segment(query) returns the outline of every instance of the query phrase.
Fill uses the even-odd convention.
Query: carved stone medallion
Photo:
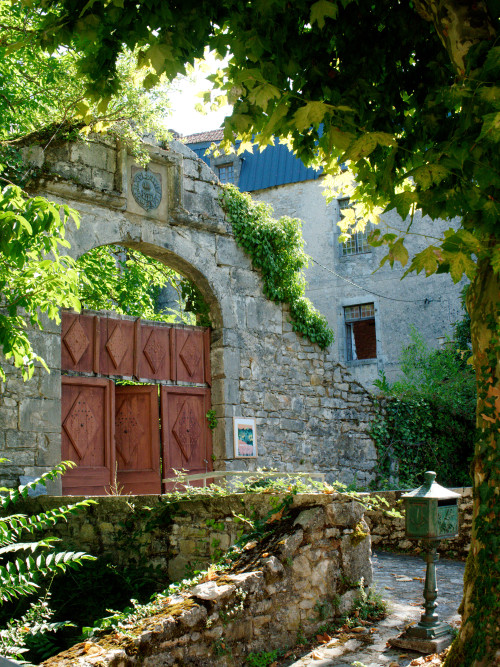
[[[158,208],[162,199],[162,188],[160,176],[150,171],[142,170],[134,173],[132,177],[132,193],[134,198],[138,205],[148,211]]]

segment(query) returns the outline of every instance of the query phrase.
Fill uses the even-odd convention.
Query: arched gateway
[[[44,150],[36,145],[23,149],[26,160],[42,167],[45,175],[37,184],[37,194],[68,204],[80,212],[81,224],[67,232],[75,258],[95,247],[114,243],[139,250],[163,262],[196,284],[209,306],[212,329],[159,327],[152,342],[149,361],[144,350],[153,330],[150,324],[102,312],[64,315],[62,340],[75,325],[75,341],[84,329],[87,342],[84,353],[72,351],[67,339],[61,346],[61,330],[53,326],[33,336],[43,355],[48,360],[52,375],[37,372],[38,382],[14,383],[11,367],[3,398],[9,397],[20,415],[16,428],[5,428],[6,441],[11,443],[12,471],[33,476],[61,460],[61,383],[63,388],[63,421],[68,418],[68,404],[74,405],[79,393],[75,385],[101,386],[102,400],[105,399],[107,377],[134,377],[160,383],[165,424],[169,408],[166,396],[196,390],[205,397],[199,410],[214,409],[219,423],[213,433],[209,469],[249,469],[266,466],[288,471],[323,470],[329,479],[366,483],[372,478],[376,455],[373,443],[366,431],[373,413],[372,398],[327,351],[323,351],[292,331],[286,307],[266,300],[258,273],[237,245],[219,203],[219,186],[210,168],[181,143],[172,141],[164,150],[153,146],[146,146],[151,158],[146,170],[113,139],[92,138],[88,143],[63,143]],[[257,457],[236,456],[234,447],[234,417],[256,419],[258,446]],[[190,373],[155,375],[154,348],[161,349],[161,362],[179,363],[185,372],[186,358],[191,354],[191,363],[203,366],[202,374],[194,380]],[[126,400],[115,392],[115,433],[108,431],[111,440],[116,439],[116,418],[123,436],[126,409],[117,417],[116,406]],[[148,444],[143,451],[158,452],[142,421],[137,431]],[[146,412],[157,398],[129,399]],[[185,350],[184,359],[179,360],[179,349],[189,339],[202,347]],[[118,368],[127,354],[133,371]],[[71,425],[63,426],[63,453]],[[95,438],[95,423],[81,428]],[[85,405],[81,414],[93,421]],[[103,355],[111,359],[106,372]],[[87,366],[81,367],[83,355],[88,357]],[[155,494],[161,490],[156,486],[147,487]],[[99,332],[99,342],[90,340]]]

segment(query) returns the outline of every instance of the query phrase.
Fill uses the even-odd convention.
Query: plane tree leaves
[[[311,6],[310,19],[311,24],[317,23],[319,28],[322,29],[325,24],[325,18],[328,17],[334,19],[337,17],[338,12],[338,8],[336,4],[327,0],[319,0]]]

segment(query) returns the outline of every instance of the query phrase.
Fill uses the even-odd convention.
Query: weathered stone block
[[[26,398],[21,401],[19,412],[19,427],[21,431],[31,431],[38,432],[41,430],[50,433],[54,432],[59,433],[61,428],[61,420],[60,405],[59,401],[47,399],[40,399]]]

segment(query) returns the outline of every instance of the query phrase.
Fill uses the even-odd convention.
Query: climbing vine
[[[378,413],[372,424],[370,433],[376,445],[378,456],[376,488],[394,488],[396,477],[399,488],[413,488],[423,483],[423,471],[430,469],[436,471],[440,483],[446,486],[470,486],[469,464],[473,454],[474,426],[473,415],[468,416],[452,410],[442,402],[416,394],[412,396],[392,396],[381,399],[378,408]]]
[[[225,185],[222,195],[222,205],[230,220],[237,244],[250,255],[254,267],[260,270],[264,285],[264,293],[271,301],[289,304],[293,329],[303,335],[323,349],[329,346],[334,340],[333,332],[328,325],[327,321],[304,295],[306,284],[302,269],[308,264],[308,257],[303,249],[304,242],[301,232],[301,221],[285,216],[275,220],[272,216],[272,209],[268,204],[254,202],[249,195],[240,192],[235,186]]]

